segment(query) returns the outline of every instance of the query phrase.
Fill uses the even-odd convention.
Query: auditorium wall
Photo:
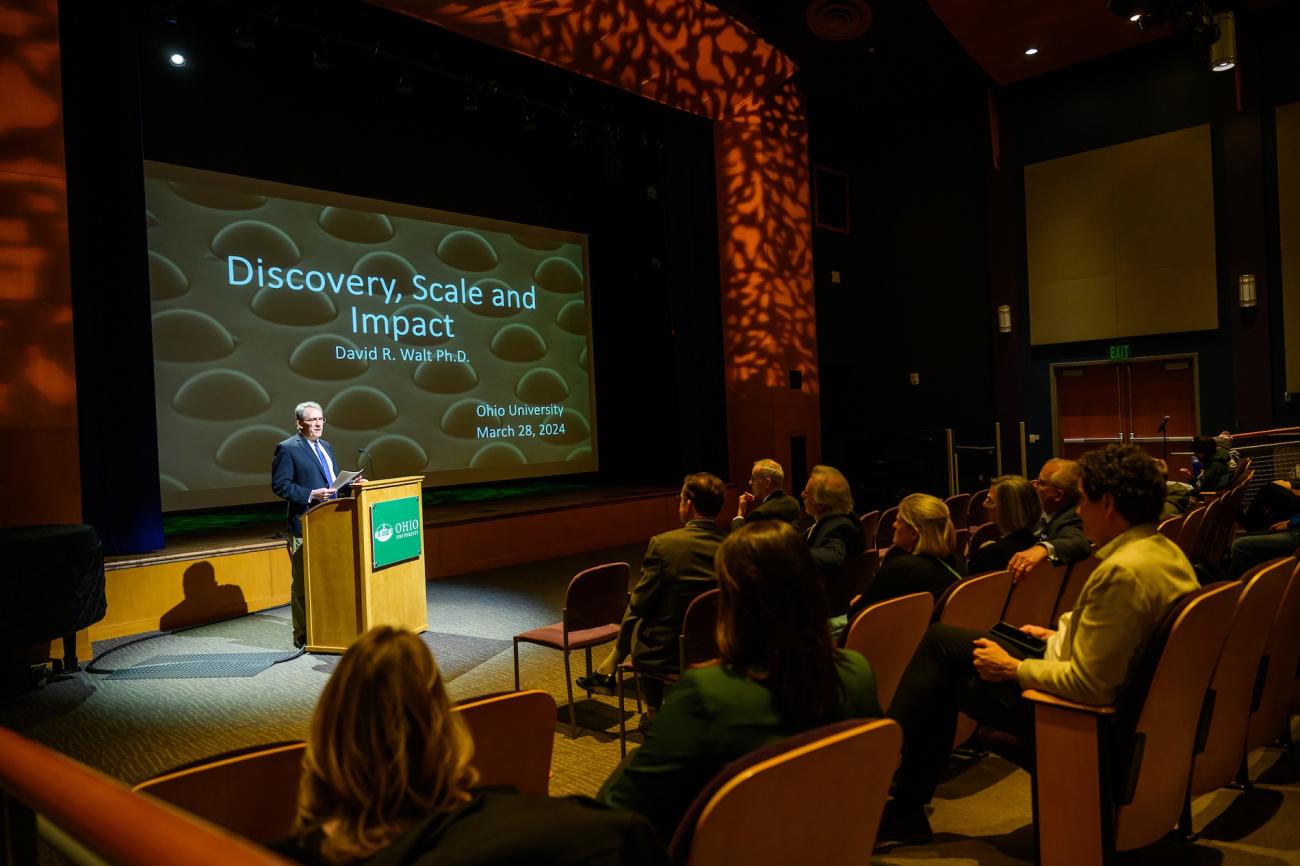
[[[81,513],[71,300],[68,261],[67,217],[58,39],[58,5],[56,0],[37,0],[0,9],[0,135],[0,453],[6,454],[6,494],[0,501],[0,526],[53,522],[79,522]]]
[[[1277,203],[1277,162],[1273,108],[1295,99],[1300,89],[1300,70],[1284,59],[1294,54],[1282,33],[1294,33],[1300,22],[1294,7],[1255,12],[1237,28],[1243,60],[1240,84],[1232,74],[1211,74],[1202,52],[1170,38],[999,90],[996,108],[1001,119],[1003,171],[997,181],[991,267],[1016,283],[1008,295],[1022,322],[1028,299],[1024,166],[1208,124],[1212,159],[1218,326],[1207,329],[1030,346],[1028,328],[1020,329],[999,352],[998,393],[1022,392],[1029,431],[1044,434],[1044,440],[1030,449],[1032,465],[1048,457],[1051,448],[1050,365],[1055,362],[1105,359],[1111,342],[1127,343],[1132,356],[1197,353],[1203,430],[1252,430],[1300,422],[1297,401],[1283,399],[1283,353]],[[1255,273],[1260,301],[1254,310],[1242,310],[1237,301],[1237,275]]]

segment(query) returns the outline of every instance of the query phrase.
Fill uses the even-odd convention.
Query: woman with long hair
[[[900,501],[894,525],[893,544],[872,581],[850,612],[849,622],[863,608],[876,602],[918,592],[930,592],[936,599],[949,586],[963,577],[964,565],[956,549],[956,534],[946,503],[928,494],[914,493]]]
[[[1042,516],[1042,507],[1034,486],[1027,478],[1019,475],[1004,475],[993,480],[985,504],[988,512],[1002,534],[998,540],[987,543],[970,554],[969,573],[978,574],[1006,569],[1010,559],[1016,553],[1034,546],[1038,541],[1035,530]]]
[[[780,738],[841,719],[881,716],[871,667],[859,653],[834,650],[827,626],[826,604],[807,545],[801,534],[782,521],[762,521],[735,530],[720,547],[714,560],[720,590],[717,629],[720,664],[688,670],[671,690],[643,745],[607,781],[599,797],[606,803],[644,814],[667,839],[695,796],[726,763]]]
[[[454,712],[433,655],[416,634],[382,625],[365,633],[346,651],[324,689],[312,719],[303,768],[293,837],[274,847],[280,853],[312,866],[439,866],[450,863],[473,866],[504,862],[539,864],[642,864],[660,866],[667,862],[662,844],[643,819],[580,800],[520,795],[509,789],[472,790],[478,775],[472,765],[474,742],[459,713]]]

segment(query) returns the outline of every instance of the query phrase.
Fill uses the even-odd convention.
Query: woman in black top
[[[974,575],[1006,569],[1011,557],[1016,553],[1034,546],[1038,540],[1035,531],[1042,515],[1041,503],[1031,481],[1019,475],[1006,475],[994,479],[985,503],[988,513],[1003,534],[998,540],[988,543],[971,553],[969,559],[969,573]]]
[[[872,603],[917,592],[930,592],[936,599],[949,586],[963,577],[964,566],[956,549],[956,533],[946,504],[934,496],[918,493],[907,496],[900,502],[894,525],[893,545],[868,588],[850,612],[849,621],[861,610]]]

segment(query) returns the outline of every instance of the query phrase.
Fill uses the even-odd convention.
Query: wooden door
[[[1168,424],[1170,477],[1176,480],[1180,477],[1177,469],[1190,467],[1190,458],[1173,455],[1177,451],[1189,451],[1191,439],[1196,431],[1198,417],[1194,357],[1188,356],[1054,366],[1056,454],[1073,460],[1085,452],[1113,443],[1132,442],[1157,457],[1163,456],[1164,446],[1160,426],[1165,416],[1170,416]]]

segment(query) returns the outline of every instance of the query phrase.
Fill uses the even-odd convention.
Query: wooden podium
[[[420,509],[423,475],[370,481],[353,489],[354,497],[327,500],[306,511],[302,517],[307,638],[306,649],[311,652],[342,653],[361,634],[377,625],[389,625],[419,633],[428,630],[422,513]],[[418,545],[415,555],[385,566],[383,546],[394,538],[393,524],[382,516],[386,511],[413,508]],[[405,540],[410,549],[410,518],[399,522],[399,528],[408,527]],[[372,520],[377,512],[382,519]]]

